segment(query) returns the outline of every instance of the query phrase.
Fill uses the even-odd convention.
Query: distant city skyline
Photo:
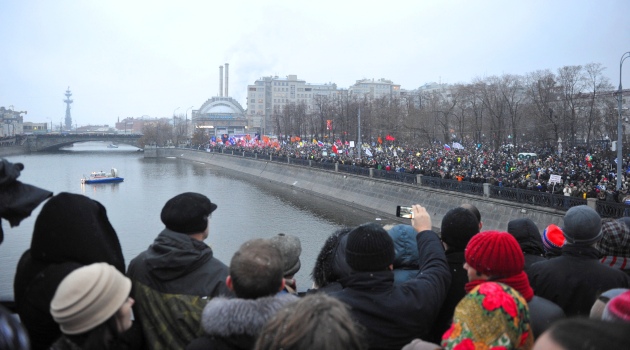
[[[579,0],[508,2],[498,0],[421,2],[402,0],[387,8],[380,3],[319,1],[308,5],[287,1],[236,1],[212,4],[199,1],[184,1],[173,4],[138,1],[78,2],[66,0],[54,1],[9,1],[0,3],[3,20],[0,24],[0,37],[5,52],[0,57],[0,105],[28,111],[24,121],[61,123],[65,116],[64,92],[69,86],[74,102],[71,107],[72,123],[78,125],[113,125],[120,118],[148,116],[156,118],[172,116],[175,111],[182,113],[192,106],[196,109],[211,97],[219,96],[219,65],[230,64],[230,95],[246,108],[247,86],[263,77],[297,75],[299,79],[315,84],[334,83],[346,89],[360,79],[387,79],[407,90],[413,90],[427,83],[470,83],[474,78],[506,74],[524,75],[533,71],[548,69],[555,73],[562,66],[600,63],[606,68],[604,74],[615,88],[619,85],[619,60],[624,52],[630,51],[630,0],[606,0],[598,2]],[[625,61],[623,73],[623,85],[630,88],[630,61]]]

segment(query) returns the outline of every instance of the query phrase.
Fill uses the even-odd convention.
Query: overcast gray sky
[[[622,54],[630,50],[630,0],[428,1],[359,1],[329,0],[307,1],[140,1],[2,0],[0,4],[0,106],[13,105],[15,110],[28,111],[24,121],[60,123],[65,115],[64,93],[68,85],[73,93],[72,118],[79,126],[91,124],[114,124],[118,117],[172,116],[174,109],[183,114],[192,105],[196,110],[208,99],[219,94],[219,66],[227,62],[230,66],[229,93],[246,108],[246,87],[260,77],[274,75],[282,77],[294,74],[310,83],[334,83],[344,89],[363,78],[386,78],[410,90],[432,81],[447,83],[470,82],[476,77],[509,74],[524,74],[541,69],[556,70],[562,66],[601,63],[615,88],[619,85],[619,62]],[[624,63],[623,86],[630,89],[630,59]]]

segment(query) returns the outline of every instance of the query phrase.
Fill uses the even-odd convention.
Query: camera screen
[[[397,217],[408,218],[412,218],[413,216],[413,212],[411,207],[407,206],[397,206],[396,211],[396,215]]]

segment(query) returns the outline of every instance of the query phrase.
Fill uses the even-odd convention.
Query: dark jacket
[[[14,296],[21,322],[28,331],[32,350],[48,349],[55,340],[62,335],[59,327],[50,314],[50,303],[60,282],[71,272],[77,268],[97,262],[106,262],[117,268],[121,273],[125,273],[125,264],[120,244],[116,233],[107,217],[105,208],[100,203],[82,195],[66,193],[60,193],[46,202],[36,220],[30,247],[21,257],[18,263],[14,283]]]
[[[535,338],[537,338],[555,322],[561,319],[565,318],[565,314],[559,306],[552,302],[544,298],[535,295],[528,303],[530,318],[530,325]]]
[[[276,312],[289,303],[296,301],[299,297],[286,293],[255,299],[230,299],[219,297],[212,299],[205,307],[202,315],[201,326],[206,335],[196,339],[187,346],[186,350],[243,349],[253,349],[258,336],[266,322],[274,316]]]
[[[419,255],[420,272],[414,278],[398,285],[394,284],[393,271],[361,272],[354,272],[340,281],[345,287],[342,291],[330,294],[350,306],[354,319],[366,329],[366,336],[371,349],[400,349],[414,338],[423,338],[427,336],[432,325],[445,298],[451,279],[443,248],[439,239],[433,231],[423,231],[416,236]]]
[[[531,219],[525,218],[513,219],[508,223],[507,230],[518,242],[523,252],[525,259],[525,265],[524,270],[527,271],[531,265],[537,262],[546,261],[544,248],[540,232],[535,224]]]
[[[212,249],[204,243],[184,234],[164,229],[149,248],[131,261],[127,274],[133,282],[132,295],[136,302],[133,309],[136,321],[141,324],[148,347],[152,349],[182,349],[194,339],[203,334],[199,326],[202,312],[209,299],[221,295],[231,295],[224,282],[228,274],[227,266],[213,257]]]
[[[465,286],[468,281],[467,271],[463,267],[465,260],[464,252],[457,249],[450,249],[446,251],[446,257],[452,277],[450,286],[448,290],[447,295],[429,336],[426,340],[436,343],[441,343],[442,335],[450,328],[455,308],[457,305],[466,294]]]
[[[528,271],[529,280],[535,294],[555,303],[562,308],[567,317],[580,316],[588,317],[592,306],[599,294],[613,288],[630,288],[630,280],[625,273],[600,264],[598,260],[599,252],[592,246],[586,247],[574,245],[565,245],[562,249],[562,256],[533,264]]]

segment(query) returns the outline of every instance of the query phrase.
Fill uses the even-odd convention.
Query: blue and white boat
[[[108,183],[112,183],[123,182],[124,178],[118,176],[118,172],[116,168],[111,168],[111,172],[107,173],[103,171],[92,172],[88,178],[84,176],[81,180],[81,184],[89,184]]]

